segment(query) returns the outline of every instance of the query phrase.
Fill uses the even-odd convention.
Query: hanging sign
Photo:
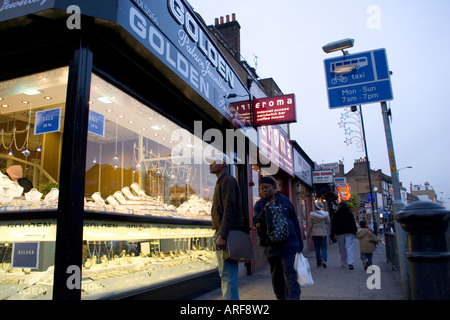
[[[313,171],[312,174],[312,178],[313,184],[333,183],[333,170],[321,170],[319,171]]]
[[[52,132],[56,132],[60,131],[61,115],[61,108],[56,108],[54,109],[45,110],[41,111],[37,111],[35,117],[35,122],[34,135],[43,134]]]
[[[270,125],[296,122],[295,101],[295,94],[289,94],[287,95],[270,97],[258,99],[254,99],[252,104],[253,108],[253,126]]]
[[[88,132],[90,132],[99,136],[104,137],[105,135],[105,116],[90,109],[89,113]]]
[[[351,197],[351,188],[349,184],[344,185],[346,186],[342,186],[338,187],[338,189],[341,199],[345,201],[350,199]]]

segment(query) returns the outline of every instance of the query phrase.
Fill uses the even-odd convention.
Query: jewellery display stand
[[[178,200],[185,194],[178,192],[179,198],[169,204],[163,202],[164,196],[148,196],[136,182],[104,196],[98,191],[85,198],[84,253],[82,275],[82,299],[90,300],[99,299],[115,299],[138,292],[153,290],[157,287],[195,277],[216,272],[217,268],[216,253],[213,249],[213,231],[210,227],[212,202],[192,194],[182,202]],[[111,217],[120,215],[119,221],[105,221],[103,217],[99,220],[86,220],[89,215],[96,217],[105,213],[114,213]],[[124,216],[140,216],[139,221],[149,222],[124,222]],[[163,223],[152,223],[152,221],[163,221]]]
[[[161,202],[145,194],[135,182],[130,187],[126,186],[113,194],[106,197],[106,203],[103,199],[99,191],[91,195],[93,201],[85,200],[85,209],[87,210],[112,212],[117,213],[145,216],[165,217],[181,219],[204,220],[211,221],[211,212],[212,202],[204,199],[196,195],[192,195],[178,207]]]
[[[110,221],[85,220],[82,270],[82,299],[90,300],[97,299],[115,299],[144,290],[151,290],[159,285],[215,271],[217,267],[216,253],[213,249],[213,232],[209,226],[198,226],[176,225],[156,223],[141,223],[131,226],[129,222],[118,223]],[[11,244],[5,247],[0,247],[2,256],[2,269],[0,269],[0,300],[12,299],[17,300],[45,300],[52,299],[53,281],[53,273],[54,267],[39,259],[44,268],[34,269],[11,268]],[[42,254],[50,255],[54,248],[46,247]],[[41,246],[50,245],[54,246],[54,242],[40,242]]]
[[[0,211],[12,211],[25,209],[26,210],[34,209],[51,208],[56,208],[58,194],[54,194],[56,202],[46,202],[41,200],[42,194],[37,189],[33,188],[27,193],[23,194],[24,188],[20,186],[17,182],[11,180],[4,174],[0,173]],[[55,189],[57,192],[59,191]]]
[[[103,243],[103,251],[100,244],[91,245],[91,251],[101,251],[102,257],[91,255],[84,264],[82,274],[82,299],[104,299],[113,298],[121,294],[128,294],[134,290],[141,290],[146,287],[150,288],[156,285],[209,271],[215,270],[217,266],[216,254],[212,249],[212,238],[204,238],[200,240],[210,245],[206,248],[192,244],[200,239],[184,238],[185,239],[156,240],[159,245],[155,246],[155,240],[139,242],[141,248],[152,241],[152,248],[149,254],[141,252],[129,253],[134,249],[128,249],[127,253],[123,252],[119,255],[113,255],[113,252],[107,252],[111,247],[107,241]],[[164,251],[158,251],[154,249],[161,246],[161,242],[165,242],[163,246],[175,248],[179,242],[189,245],[190,249],[183,249]]]

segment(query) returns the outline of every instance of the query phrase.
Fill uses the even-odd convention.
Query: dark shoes
[[[353,265],[348,265],[349,270],[353,270]]]
[[[326,262],[322,259],[320,261],[323,268],[327,268],[327,266]]]

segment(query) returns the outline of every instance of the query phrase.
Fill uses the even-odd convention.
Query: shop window
[[[194,147],[204,149],[208,145],[170,120],[98,76],[92,74],[86,165],[85,200],[85,212],[108,214],[108,220],[85,220],[84,241],[82,299],[110,298],[128,291],[158,284],[215,269],[217,265],[212,240],[213,233],[210,227],[212,199],[216,178],[209,170],[209,165],[202,158],[203,152],[195,152]],[[116,216],[141,217],[140,223],[128,222],[124,223],[114,220]],[[169,109],[175,106],[161,106]]]
[[[0,83],[0,211],[43,209],[56,209],[58,198],[58,186],[65,103],[67,86],[68,68],[64,67],[1,82]]]
[[[0,214],[12,213],[35,210],[52,211],[57,209],[59,190],[58,186],[62,137],[68,74],[68,67],[64,67],[0,82]],[[56,233],[56,219],[41,219],[23,220],[19,214],[15,220],[0,219],[0,257],[1,261],[0,278],[0,300],[52,300]]]
[[[86,168],[86,179],[85,188],[86,198],[85,207],[87,211],[95,211],[152,217],[162,217],[209,221],[216,176],[209,173],[209,165],[202,158],[204,152],[196,153],[193,146],[207,149],[208,145],[176,124],[97,76],[93,74],[91,91]],[[175,131],[180,134],[172,135]]]

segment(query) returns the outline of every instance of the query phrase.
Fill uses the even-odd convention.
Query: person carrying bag
[[[220,153],[206,159],[210,164],[210,173],[217,175],[217,180],[214,191],[211,213],[212,223],[212,228],[215,232],[214,239],[219,273],[221,277],[221,285],[223,298],[226,300],[239,300],[238,283],[238,263],[244,259],[252,256],[246,255],[249,253],[248,242],[250,238],[248,234],[249,229],[248,224],[248,220],[243,213],[241,194],[239,186],[236,180],[228,171],[228,164],[231,160],[224,154]],[[248,245],[244,247],[240,246],[245,243]],[[248,241],[242,241],[243,238]],[[246,257],[241,256],[243,253]]]
[[[255,203],[254,210],[254,225],[258,233],[259,245],[264,248],[264,254],[267,258],[269,262],[273,288],[276,297],[280,300],[299,300],[301,292],[299,284],[297,280],[297,272],[295,269],[295,262],[296,254],[303,250],[303,241],[298,218],[294,208],[289,199],[283,195],[278,193],[277,181],[273,178],[267,176],[260,179],[259,184],[261,198]],[[283,220],[287,221],[287,233],[281,231],[279,234],[273,230],[277,229],[276,225],[284,231]],[[285,219],[273,219],[281,213]],[[273,224],[272,228],[269,224]]]

